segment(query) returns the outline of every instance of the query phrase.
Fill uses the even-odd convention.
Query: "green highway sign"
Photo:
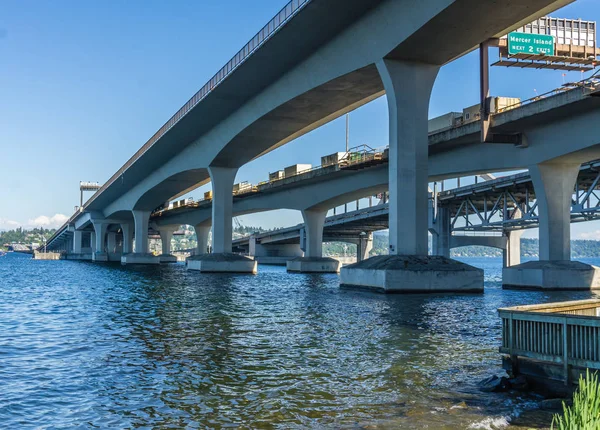
[[[555,55],[555,50],[554,37],[550,35],[535,34],[515,32],[513,32],[508,35],[508,51],[509,55],[521,54],[544,55]]]

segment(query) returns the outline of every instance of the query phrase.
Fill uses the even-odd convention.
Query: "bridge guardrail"
[[[563,86],[552,90],[515,104],[509,105],[499,109],[496,113],[500,113],[519,107],[539,101],[543,99],[574,90],[581,89],[584,94],[588,94],[597,90],[600,89],[600,79],[596,78],[595,74],[589,78],[576,82],[563,84]]]

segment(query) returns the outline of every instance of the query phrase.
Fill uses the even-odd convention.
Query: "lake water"
[[[387,295],[339,289],[337,275],[288,275],[282,267],[260,266],[258,275],[211,275],[187,272],[182,264],[156,267],[129,267],[66,261],[35,261],[27,256],[10,254],[0,259],[0,428],[136,427],[171,428],[467,428],[539,427],[549,422],[550,414],[536,412],[539,400],[535,396],[506,393],[481,393],[476,386],[479,379],[502,373],[498,348],[502,331],[496,309],[505,306],[592,297],[590,292],[541,292],[501,290],[501,259],[462,259],[486,270],[485,294]]]

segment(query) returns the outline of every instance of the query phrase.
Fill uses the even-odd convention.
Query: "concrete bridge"
[[[233,183],[238,167],[386,93],[390,115],[390,140],[388,162],[390,257],[369,260],[342,270],[341,283],[389,291],[443,290],[481,291],[482,272],[443,257],[427,257],[427,184],[430,179],[529,167],[540,198],[540,225],[544,261],[565,260],[568,237],[565,220],[567,194],[581,163],[599,157],[597,132],[589,125],[598,123],[598,104],[594,88],[581,88],[510,111],[499,113],[490,120],[491,134],[505,137],[505,143],[480,143],[478,123],[427,138],[427,118],[430,92],[440,67],[492,38],[497,37],[570,2],[566,0],[549,0],[477,2],[470,0],[381,1],[339,0],[293,0],[228,63],[115,174],[54,237],[51,244],[65,242],[74,256],[82,255],[82,233],[91,228],[92,259],[102,262],[111,258],[109,250],[116,249],[112,233],[118,232],[123,236],[122,263],[154,263],[170,260],[168,254],[158,259],[147,254],[150,216],[156,207],[210,181],[213,189],[211,220],[214,254],[196,256],[194,266],[202,271],[256,271],[256,261],[232,255]],[[333,196],[301,209],[308,229],[307,256],[300,260],[300,270],[329,264],[318,255],[327,202],[339,197]],[[161,236],[168,240],[172,227],[162,225]]]
[[[475,245],[497,248],[503,251],[505,268],[520,265],[520,237],[525,229],[540,228],[540,218],[534,185],[530,174],[526,172],[485,181],[440,192],[437,183],[429,199],[429,230],[432,234],[433,254],[449,257],[449,249]],[[372,232],[388,228],[389,206],[381,201],[375,205],[327,217],[324,224],[323,242],[340,241],[357,245],[357,261],[367,258],[372,245]],[[269,264],[280,264],[303,254],[306,248],[306,232],[304,223],[291,227],[253,235],[233,240],[234,251],[254,256],[259,262]],[[571,201],[570,222],[582,222],[600,219],[600,198],[597,193],[600,186],[600,160],[584,163],[580,168]]]

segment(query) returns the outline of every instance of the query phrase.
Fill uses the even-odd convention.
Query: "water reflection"
[[[36,426],[180,427],[299,428],[309,427],[454,428],[501,425],[520,411],[535,406],[536,398],[501,394],[480,394],[475,382],[499,371],[500,322],[495,311],[499,307],[526,303],[590,297],[590,292],[556,293],[502,291],[498,282],[499,261],[481,260],[476,263],[486,268],[486,292],[474,295],[384,295],[338,288],[338,275],[286,275],[284,268],[262,267],[258,276],[200,274],[186,271],[181,265],[154,267],[122,267],[70,262],[38,262],[12,255],[0,262],[0,382],[0,420],[9,427]]]

